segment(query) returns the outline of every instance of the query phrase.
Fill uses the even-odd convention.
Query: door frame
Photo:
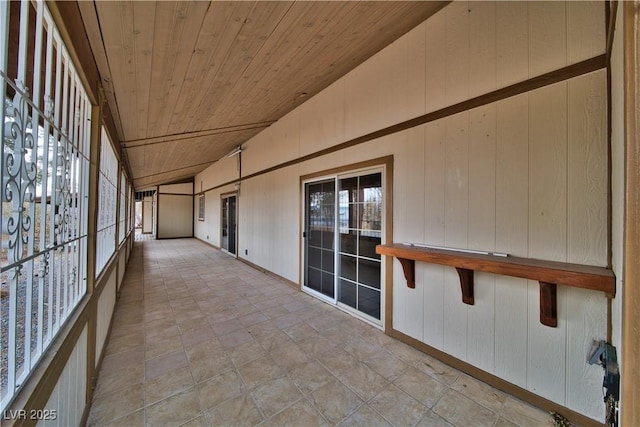
[[[238,234],[239,202],[238,191],[232,191],[234,192],[220,193],[220,225],[219,229],[220,239],[220,250],[225,253],[238,259]],[[223,213],[224,199],[234,197],[235,197],[235,253],[230,252],[223,247],[223,219],[222,215]]]
[[[393,155],[382,157],[316,172],[300,176],[299,193],[299,205],[301,209],[299,217],[299,286],[301,291],[317,297],[341,310],[353,315],[377,328],[383,329],[387,333],[392,330],[393,302],[392,280],[393,274],[393,261],[391,257],[382,257],[381,262],[381,313],[380,323],[374,322],[364,317],[365,315],[354,309],[348,310],[341,305],[337,303],[337,292],[333,300],[319,293],[304,287],[305,253],[305,238],[303,234],[305,230],[306,201],[305,192],[305,184],[331,178],[336,178],[342,174],[356,174],[361,171],[365,171],[378,168],[382,170],[383,193],[383,209],[382,244],[393,242]],[[334,239],[338,238],[337,234]]]

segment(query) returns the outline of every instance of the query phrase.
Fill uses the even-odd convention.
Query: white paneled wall
[[[239,236],[238,253],[240,257],[262,267],[296,283],[299,281],[299,263],[300,209],[298,169],[296,165],[278,170],[265,176],[243,181],[239,199]]]
[[[116,277],[117,273],[114,269],[105,284],[99,299],[97,308],[96,327],[96,355],[101,355],[107,336],[111,322],[112,316],[114,310],[116,297]],[[98,356],[96,359],[96,367],[100,360]]]
[[[216,247],[220,247],[221,231],[220,232],[221,210],[221,204],[220,193],[233,191],[233,186],[228,186],[221,191],[218,189],[205,192],[205,221],[199,221],[197,217],[198,212],[197,207],[198,199],[194,197],[194,211],[196,216],[194,219],[194,236]]]
[[[301,176],[393,154],[393,240],[502,252],[518,256],[603,266],[607,263],[607,188],[606,77],[602,70],[471,110],[243,181],[239,198],[239,256],[292,281],[299,282],[300,260]],[[604,53],[604,4],[597,2],[454,2],[245,144],[243,154],[243,173],[247,175],[386,127]],[[539,288],[537,282],[477,272],[474,306],[462,304],[459,279],[453,268],[416,263],[416,289],[408,289],[398,261],[393,262],[393,328],[532,392],[600,421],[604,415],[601,391],[602,369],[585,363],[592,339],[606,339],[606,300],[601,293],[558,287],[558,328],[549,328],[539,323]],[[233,170],[225,159],[195,177],[205,188],[228,182]],[[208,215],[204,223],[196,224],[196,235],[203,240],[203,230],[219,230],[219,220]]]
[[[80,425],[86,402],[86,382],[87,362],[86,357],[87,351],[87,326],[85,326],[67,363],[48,401],[44,406],[45,410],[42,415],[49,416],[49,419],[38,421],[38,426],[55,427],[61,427],[76,426]]]

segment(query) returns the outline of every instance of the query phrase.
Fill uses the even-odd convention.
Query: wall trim
[[[162,192],[157,193],[160,195],[168,195],[181,196],[190,197],[194,197],[194,194],[182,193],[163,192]]]

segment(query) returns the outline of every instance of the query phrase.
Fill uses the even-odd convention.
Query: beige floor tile
[[[478,403],[494,412],[499,413],[506,399],[506,395],[502,392],[492,387],[487,384],[469,376],[461,373],[456,382],[450,387]]]
[[[248,331],[253,337],[261,342],[280,330],[270,321],[266,321],[261,323],[260,323],[247,328]]]
[[[335,379],[322,386],[308,395],[308,398],[312,403],[330,423],[336,424],[353,413],[363,402],[358,396]]]
[[[289,427],[310,426],[327,427],[331,425],[321,415],[308,401],[303,399],[298,401],[292,405],[270,418],[261,425],[261,427]]]
[[[278,305],[275,306],[264,310],[261,312],[270,319],[277,319],[281,317],[290,313],[290,312],[283,307]]]
[[[447,390],[447,386],[437,381],[431,377],[414,368],[410,368],[393,382],[399,388],[417,400],[430,409],[436,403]]]
[[[225,401],[243,394],[245,387],[240,377],[236,371],[232,369],[198,384],[197,388],[200,396],[200,400],[203,408],[207,409],[212,408]]]
[[[299,342],[310,339],[318,337],[319,333],[305,322],[303,322],[292,326],[283,330],[294,342]]]
[[[210,326],[206,316],[201,315],[196,318],[187,320],[182,322],[178,322],[178,326],[181,333],[183,334],[186,332],[197,330],[202,328],[206,326]]]
[[[340,349],[335,349],[334,351],[320,354],[317,356],[317,360],[321,362],[330,372],[337,376],[346,374],[360,364],[356,358]]]
[[[337,348],[336,344],[324,337],[320,335],[316,337],[307,339],[303,341],[297,343],[301,349],[307,353],[311,357],[315,358],[322,354],[327,353],[331,353],[335,352]]]
[[[208,415],[204,414],[203,414],[185,423],[180,425],[180,427],[210,427],[211,425],[211,421]]]
[[[129,366],[125,365],[118,369],[112,369],[101,371],[100,375],[98,379],[94,393],[96,397],[104,395],[130,386],[144,381],[144,366],[140,365],[135,365]]]
[[[107,423],[143,408],[144,404],[144,389],[143,385],[139,383],[94,399],[87,424],[90,426],[101,426]]]
[[[389,383],[385,378],[378,374],[363,363],[358,363],[347,371],[334,373],[335,376],[344,384],[359,395],[362,399],[366,401],[372,398],[383,390]]]
[[[198,417],[202,414],[200,407],[197,390],[191,388],[154,404],[150,406],[146,407],[146,426],[161,426],[180,425],[194,418]]]
[[[189,358],[189,365],[194,379],[196,383],[199,383],[233,367],[233,363],[226,353],[217,351],[207,355],[200,355]]]
[[[124,427],[122,426],[131,427],[144,427],[144,409],[140,409],[132,413],[116,419],[103,425],[103,427]]]
[[[274,361],[285,370],[288,371],[300,365],[311,361],[311,358],[299,347],[294,344],[290,344],[279,348],[271,352],[271,355]]]
[[[292,370],[288,373],[291,378],[298,388],[305,394],[310,393],[318,389],[328,383],[335,380],[335,377],[317,361],[313,361],[299,366]]]
[[[417,368],[426,374],[431,376],[443,384],[452,385],[458,379],[460,372],[432,357],[425,355],[416,365]]]
[[[386,349],[393,354],[404,361],[409,364],[413,364],[418,362],[422,360],[425,354],[418,350],[402,342],[394,340],[384,347]]]
[[[449,422],[457,426],[472,425],[479,427],[486,426],[493,426],[498,418],[497,414],[489,410],[454,390],[448,390],[433,408],[434,412],[442,417]]]
[[[428,411],[428,412],[420,421],[415,427],[453,427],[451,424],[438,415],[432,411]],[[464,425],[459,427],[465,427]],[[506,427],[508,426],[503,426]]]
[[[155,326],[152,328],[145,327],[145,337],[147,342],[156,340],[160,340],[168,338],[176,337],[180,340],[180,331],[176,323],[168,326]]]
[[[230,309],[238,318],[246,316],[250,314],[258,312],[258,309],[253,305],[249,303],[247,304],[230,308]]]
[[[494,427],[518,427],[517,424],[514,423],[504,418],[500,417],[496,423]],[[552,424],[551,420],[548,425],[551,426]]]
[[[203,327],[199,328],[200,329],[186,331],[182,333],[182,342],[185,347],[189,347],[198,344],[202,342],[209,341],[216,337],[212,329],[206,321]]]
[[[259,340],[264,349],[269,353],[283,347],[286,347],[294,344],[290,337],[280,330],[277,331],[267,336],[265,336],[260,339]]]
[[[177,325],[174,319],[170,308],[166,308],[157,312],[164,315],[153,321],[148,321],[145,325],[145,334],[148,336],[157,330],[163,330],[169,327]],[[169,313],[172,315],[167,315]]]
[[[256,387],[250,392],[256,404],[267,418],[281,411],[289,406],[304,397],[294,384],[287,377],[283,377],[263,382]]]
[[[367,360],[375,356],[380,353],[380,348],[369,343],[361,339],[357,338],[350,341],[342,347],[345,351],[349,353],[361,361]]]
[[[188,362],[184,351],[181,347],[179,350],[159,356],[150,360],[146,361],[145,372],[145,379],[148,381],[158,376],[174,370],[188,366]]]
[[[189,346],[185,346],[185,352],[190,362],[192,362],[199,358],[211,357],[213,355],[219,355],[224,353],[224,350],[217,339],[214,338],[207,341],[202,342]]]
[[[244,394],[243,395],[233,398],[219,405],[210,412],[213,426],[254,426],[263,421],[263,417],[250,395]]]
[[[405,362],[380,347],[377,354],[365,360],[365,364],[388,380],[392,381],[404,373],[409,367]]]
[[[501,413],[501,417],[522,427],[532,427],[544,425],[545,426],[549,424],[551,420],[550,416],[547,412],[532,406],[518,399],[509,396],[505,401]]]
[[[248,363],[238,368],[239,372],[248,388],[251,389],[266,381],[284,377],[287,373],[276,364],[269,356],[266,356]]]
[[[212,327],[213,326],[219,323],[222,323],[230,320],[235,319],[235,315],[231,311],[227,309],[223,310],[219,308],[217,303],[211,310],[209,316],[208,314],[207,318]]]
[[[422,419],[429,409],[404,392],[394,385],[391,385],[383,391],[369,402],[369,406],[380,414],[393,425],[400,426],[414,425]]]
[[[145,382],[145,402],[147,406],[164,399],[194,386],[194,381],[192,377],[190,369],[187,367],[182,367],[182,368],[171,370],[165,373]]]
[[[104,357],[101,363],[101,369],[105,372],[119,371],[123,367],[144,367],[144,361],[145,355],[143,350],[137,347],[132,350],[110,355]]]
[[[128,352],[133,350],[137,350],[144,349],[144,333],[137,331],[136,332],[128,334],[120,338],[110,340],[107,346],[105,351],[105,355],[111,355],[124,352]]]
[[[232,319],[222,322],[217,323],[211,327],[217,336],[225,335],[245,327],[238,319],[234,317]]]
[[[161,339],[156,339],[148,340],[145,347],[145,356],[146,360],[148,360],[169,353],[174,352],[183,348],[182,342],[179,336],[174,336],[176,337],[172,337]]]
[[[360,427],[364,426],[371,427],[389,427],[392,425],[379,414],[368,406],[363,404],[359,409],[337,425],[341,427]]]
[[[248,327],[269,320],[263,313],[258,311],[248,314],[238,317],[238,319],[243,326]]]
[[[254,340],[253,336],[245,329],[241,329],[225,335],[219,336],[218,339],[222,346],[226,349],[230,349],[237,346],[248,343]]]
[[[258,341],[255,340],[227,349],[227,353],[232,361],[233,361],[234,365],[238,367],[267,355],[266,352]]]

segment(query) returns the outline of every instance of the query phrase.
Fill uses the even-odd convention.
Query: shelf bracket
[[[551,327],[557,327],[557,285],[554,283],[550,283],[541,281],[539,282],[540,288],[540,322],[545,325]]]
[[[412,289],[415,288],[415,261],[410,259],[402,258],[397,257],[403,269],[404,275],[407,282],[407,286]]]
[[[462,294],[462,299],[464,303],[470,305],[474,305],[474,271],[469,269],[462,268],[456,267],[456,270],[459,276]]]

